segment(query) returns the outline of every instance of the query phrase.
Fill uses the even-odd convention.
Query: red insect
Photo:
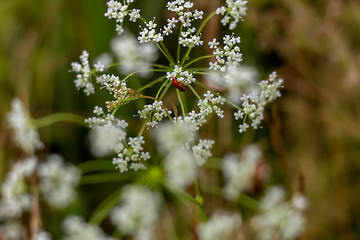
[[[186,88],[184,84],[176,80],[178,79],[174,78],[173,79],[173,85],[178,89],[183,92],[184,90],[185,92]]]

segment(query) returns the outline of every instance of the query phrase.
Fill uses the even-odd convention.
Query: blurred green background
[[[360,3],[356,0],[250,0],[248,14],[235,33],[243,38],[241,46],[246,63],[257,66],[263,76],[275,70],[286,81],[282,98],[273,103],[266,113],[266,124],[263,135],[269,143],[269,148],[274,154],[269,159],[274,175],[286,184],[290,193],[302,189],[310,201],[307,229],[302,239],[360,239],[360,233],[360,69]],[[115,34],[113,22],[105,18],[106,0],[0,0],[0,119],[3,119],[10,106],[11,99],[16,96],[22,100],[33,117],[37,118],[58,112],[71,112],[90,117],[93,106],[105,100],[107,96],[99,95],[87,97],[75,89],[73,82],[74,74],[69,72],[71,62],[77,60],[83,49],[89,50],[91,59],[109,50],[109,41]],[[67,123],[60,123],[39,130],[46,147],[44,153],[55,152],[61,154],[66,160],[76,163],[91,159],[86,147],[86,129]],[[0,131],[0,176],[2,180],[10,160],[18,155],[9,141],[10,137],[3,120]],[[154,16],[163,20],[165,0],[139,0],[134,4],[141,9],[145,18],[150,19]],[[206,13],[218,6],[221,1],[193,1]],[[221,27],[216,23],[211,23],[204,38],[212,38],[218,35]]]

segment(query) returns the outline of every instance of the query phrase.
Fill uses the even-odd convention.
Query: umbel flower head
[[[7,115],[7,120],[10,127],[13,131],[14,139],[18,146],[22,148],[25,152],[30,153],[34,153],[36,149],[40,149],[43,147],[43,143],[40,140],[39,134],[32,121],[32,120],[25,111],[22,102],[16,98],[12,100],[11,108],[12,107],[11,111]]]

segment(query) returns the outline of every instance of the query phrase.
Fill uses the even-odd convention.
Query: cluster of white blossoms
[[[65,164],[61,156],[54,154],[48,156],[45,162],[40,163],[38,167],[37,172],[39,179],[39,191],[43,194],[44,198],[49,205],[54,208],[60,209],[65,207],[69,205],[75,199],[76,195],[75,187],[76,187],[79,181],[80,177],[80,171],[75,167],[69,164]]]
[[[83,90],[86,95],[90,95],[95,93],[95,89],[93,84],[91,80],[91,71],[89,62],[88,57],[89,59],[89,54],[87,51],[83,51],[81,55],[80,56],[80,62],[73,62],[71,63],[72,71],[76,73],[75,86],[79,89],[83,88],[85,90]],[[99,70],[103,70],[103,68],[98,66],[99,63],[95,63],[96,67]]]
[[[7,115],[7,121],[14,134],[14,139],[17,145],[27,153],[34,153],[37,149],[41,149],[43,147],[43,143],[41,141],[37,130],[34,126],[30,117],[25,111],[22,102],[16,98],[12,100],[11,107],[11,111]]]
[[[124,34],[120,36],[115,38],[111,42],[111,47],[112,51],[117,58],[119,62],[119,68],[120,72],[124,74],[128,74],[134,72],[138,72],[138,75],[142,77],[148,77],[151,73],[151,63],[157,59],[157,50],[156,46],[152,43],[140,44],[136,39],[136,38],[129,34]]]
[[[276,186],[267,190],[266,195],[260,201],[261,212],[253,217],[250,222],[258,240],[270,240],[276,238],[286,240],[298,239],[305,226],[305,217],[303,213],[307,206],[307,199],[302,194],[298,193],[294,195],[291,201],[286,201],[285,197],[286,195],[285,191],[282,187]]]
[[[262,156],[262,151],[258,145],[248,145],[242,151],[241,155],[235,154],[228,155],[224,157],[222,167],[223,172],[225,180],[224,195],[227,199],[232,200],[236,200],[240,195],[244,191],[249,189],[253,186],[254,182],[254,177],[257,166],[261,160]]]
[[[161,199],[158,193],[150,190],[144,186],[138,185],[126,185],[122,191],[121,197],[121,201],[120,205],[114,208],[111,213],[110,218],[111,222],[125,235],[136,235],[143,230],[148,230],[152,228],[158,219],[160,215],[161,205]]]
[[[88,223],[85,222],[82,218],[78,216],[73,215],[66,218],[63,223],[63,229],[65,233],[65,237],[61,239],[66,240],[114,240],[113,238],[106,236],[98,226]]]
[[[200,139],[198,144],[192,147],[196,163],[200,166],[204,164],[208,158],[212,156],[212,154],[210,150],[213,146],[215,142],[214,140],[202,139]]]
[[[166,73],[166,78],[172,82],[175,77],[177,81],[186,85],[188,85],[194,83],[195,83],[196,79],[194,78],[194,74],[184,70],[183,69],[181,66],[175,65],[173,71],[170,71]]]
[[[113,158],[113,163],[120,172],[124,172],[130,170],[136,171],[141,170],[145,170],[146,168],[145,162],[151,158],[149,152],[145,152],[142,146],[145,143],[143,135],[139,137],[129,137],[127,144],[119,143],[114,148],[115,152],[117,153],[117,157]]]
[[[221,49],[220,44],[214,37],[213,41],[208,43],[211,49],[215,49],[213,51],[213,55],[215,56],[216,60],[215,62],[209,62],[210,67],[208,68],[211,70],[219,71],[223,73],[231,66],[237,66],[243,61],[242,54],[240,51],[240,47],[239,47],[235,44],[239,44],[241,42],[240,37],[235,37],[232,35],[225,35],[223,38],[223,45],[224,45]]]
[[[199,240],[238,240],[243,239],[240,234],[241,218],[238,214],[235,213],[217,212],[206,222],[198,225],[197,230],[199,236]]]
[[[15,218],[20,216],[25,211],[29,211],[32,205],[33,197],[29,191],[26,179],[32,175],[35,169],[37,163],[37,159],[35,157],[31,157],[21,161],[16,162],[6,176],[5,180],[2,184],[1,192],[0,207],[0,219],[5,218]]]
[[[173,112],[165,108],[162,101],[154,101],[154,103],[152,104],[145,105],[142,110],[138,110],[138,115],[139,113],[140,118],[145,119],[149,119],[148,123],[147,121],[147,126],[152,127],[156,127],[160,121],[161,121]]]
[[[246,8],[247,1],[241,0],[226,0],[226,7],[224,6],[221,7],[216,10],[216,14],[224,16],[221,22],[224,26],[229,25],[229,29],[232,30],[236,28],[237,24],[240,20],[243,20],[243,17],[246,15],[247,7]]]
[[[269,80],[264,80],[259,83],[259,91],[254,91],[248,94],[243,94],[241,98],[242,104],[241,109],[234,113],[235,120],[241,119],[243,123],[239,125],[239,132],[241,133],[246,131],[249,127],[248,123],[244,122],[248,118],[251,122],[251,128],[257,129],[263,119],[263,112],[266,105],[275,99],[281,96],[280,89],[283,85],[283,79],[277,79],[277,75],[274,71],[273,73],[269,75]]]
[[[174,12],[178,15],[178,20],[181,24],[182,28],[179,39],[178,38],[178,43],[184,47],[193,48],[193,47],[202,45],[204,43],[200,39],[201,35],[197,33],[197,29],[194,27],[192,27],[192,23],[194,20],[198,20],[203,18],[203,11],[197,11],[199,10],[190,11],[193,7],[193,3],[189,1],[179,0],[175,0],[167,3],[167,10]],[[164,32],[166,35],[168,32],[166,26]]]
[[[124,18],[129,15],[129,20],[133,22],[136,22],[140,17],[140,10],[138,9],[133,9],[129,10],[129,4],[135,1],[133,0],[125,0],[123,5],[120,1],[111,0],[107,2],[107,13],[106,11],[105,16],[109,19],[113,19],[117,22],[116,27],[116,31],[121,35],[124,31],[123,26]]]

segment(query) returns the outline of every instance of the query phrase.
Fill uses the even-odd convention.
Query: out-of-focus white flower
[[[262,156],[262,151],[258,145],[247,145],[244,149],[241,156],[234,154],[225,156],[222,167],[225,180],[226,184],[224,190],[225,197],[231,200],[235,200],[240,195],[242,191],[249,189],[253,184],[253,179],[256,169],[257,164],[261,160]]]
[[[239,239],[240,233],[239,229],[241,225],[241,217],[238,215],[233,213],[217,212],[206,222],[202,223],[198,226],[197,231],[199,235],[199,240],[235,240]]]
[[[95,59],[96,64],[97,63],[101,63],[99,64],[103,65],[104,70],[106,70],[111,63],[113,62],[113,58],[110,53],[104,53],[100,55]]]
[[[80,177],[80,172],[75,166],[69,165],[65,165],[63,160],[61,156],[53,154],[55,155],[49,155],[46,161],[40,164],[37,171],[39,179],[39,188],[45,199],[49,205],[55,208],[64,208],[74,200],[76,195],[75,187],[76,187],[79,181]]]
[[[114,153],[114,148],[125,138],[126,134],[122,128],[116,126],[110,125],[112,126],[106,126],[95,128],[90,130],[89,134],[90,146],[90,150],[92,154],[96,157],[103,157],[111,153]]]
[[[302,211],[299,209],[293,206],[293,203],[285,200],[285,191],[282,187],[276,186],[269,189],[266,194],[261,200],[260,206],[261,212],[253,217],[250,222],[251,225],[256,235],[256,239],[261,240],[271,240],[276,238],[279,239],[290,240],[297,239],[300,235],[304,228],[306,221]]]
[[[157,50],[156,46],[152,43],[140,44],[133,36],[129,35],[124,35],[114,38],[111,42],[111,48],[113,52],[118,59],[119,63],[119,69],[123,74],[127,74],[139,71],[138,75],[144,77],[150,76],[151,63],[157,59]]]
[[[1,225],[0,226],[2,233],[6,240],[23,240],[24,238],[24,230],[25,230],[19,222],[12,220],[8,221],[6,221],[5,224]]]
[[[192,129],[190,124],[185,122],[181,122],[174,125],[169,122],[165,122],[157,127],[154,131],[154,135],[157,142],[157,149],[164,153],[167,153],[179,148],[183,148],[187,143],[191,142],[194,138],[194,132]]]
[[[16,162],[12,167],[11,171],[7,175],[2,185],[2,198],[0,204],[0,218],[3,217],[8,218],[19,217],[23,211],[27,211],[31,208],[32,202],[32,196],[28,192],[28,188],[25,181],[34,171],[36,166],[37,160],[35,157],[31,157],[22,161]]]
[[[137,185],[128,185],[123,189],[121,197],[121,205],[113,209],[110,216],[111,221],[118,227],[121,232],[127,235],[132,235],[137,234],[140,230],[147,229],[151,228],[159,218],[161,198],[157,192],[154,192],[143,186]]]
[[[13,131],[14,135],[15,141],[19,147],[20,147],[25,151],[29,153],[33,153],[36,149],[40,149],[43,147],[43,143],[39,140],[39,135],[36,128],[33,126],[31,118],[25,113],[22,101],[16,98],[12,100],[12,107],[11,111],[7,115],[7,120],[9,125]]]
[[[95,225],[89,223],[83,222],[85,221],[81,218],[77,216],[70,216],[65,219],[63,223],[63,228],[66,235],[63,239],[64,240],[114,240],[114,239],[105,235],[100,228]]]
[[[41,231],[38,231],[34,237],[34,240],[50,240],[52,239],[50,233],[47,232],[43,230],[39,230]]]
[[[194,158],[192,153],[188,149],[184,148],[177,148],[168,153],[165,157],[165,162],[164,160],[166,177],[173,183],[178,186],[182,188],[186,187],[193,182],[196,176],[197,170],[197,166]]]
[[[260,90],[258,86],[258,74],[255,68],[248,66],[229,66],[224,77],[224,78],[228,86],[228,99],[232,102],[236,104],[241,104],[241,96],[244,94],[251,94],[258,93]]]

